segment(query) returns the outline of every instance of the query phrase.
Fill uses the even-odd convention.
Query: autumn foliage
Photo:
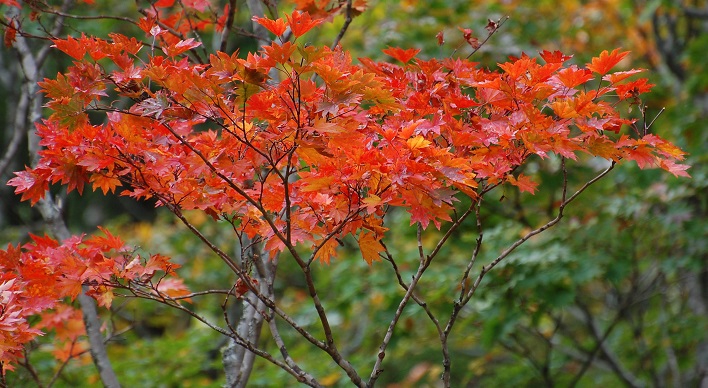
[[[198,40],[180,37],[166,28],[159,14],[147,15],[138,22],[145,35],[139,39],[114,33],[107,39],[84,36],[53,40],[54,46],[75,60],[69,69],[39,83],[51,114],[36,126],[43,147],[38,164],[19,172],[8,182],[22,198],[36,205],[54,183],[82,193],[87,185],[104,193],[115,192],[166,207],[189,226],[183,212],[196,209],[230,225],[238,236],[263,244],[269,256],[287,252],[304,268],[315,262],[329,263],[337,257],[339,241],[349,235],[357,240],[363,259],[371,265],[381,258],[387,230],[383,217],[396,206],[410,213],[410,223],[439,229],[453,220],[454,203],[464,196],[477,201],[498,185],[509,184],[533,195],[539,182],[518,171],[530,158],[559,157],[568,161],[590,156],[617,162],[634,161],[641,167],[658,167],[678,176],[687,176],[682,151],[622,114],[653,86],[636,76],[641,70],[614,70],[628,52],[607,50],[586,64],[574,63],[571,56],[545,50],[538,58],[522,55],[488,70],[464,58],[422,59],[416,49],[387,48],[391,62],[378,62],[365,57],[354,60],[345,49],[305,45],[299,38],[324,21],[298,10],[278,20],[257,17],[253,19],[273,34],[273,41],[254,54],[216,52],[207,57]],[[110,306],[114,293],[120,290],[182,304],[191,295],[174,271],[178,266],[161,255],[142,257],[105,229],[100,236],[77,236],[65,241],[32,235],[32,242],[0,251],[0,360],[6,367],[22,357],[22,346],[50,326],[57,314],[69,314],[62,302],[75,298],[84,286],[101,306]],[[215,248],[227,267],[239,275],[239,295],[256,288],[247,271]],[[28,318],[40,314],[40,324],[30,327]],[[224,20],[214,19],[211,24],[222,29]],[[159,1],[156,6],[170,7],[171,1]],[[185,25],[172,24],[177,31]]]

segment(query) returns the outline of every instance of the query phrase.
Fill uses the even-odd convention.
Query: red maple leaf
[[[389,47],[386,49],[382,50],[382,52],[404,63],[408,62],[418,54],[422,50],[413,48],[407,49],[403,49],[395,47]]]
[[[605,49],[598,57],[592,58],[591,63],[586,65],[587,69],[600,74],[603,75],[607,73],[618,63],[629,54],[629,51],[620,52],[618,48],[609,53]]]
[[[297,38],[303,35],[316,26],[322,23],[324,19],[315,19],[311,18],[310,14],[305,12],[298,11],[294,11],[291,15],[286,15],[286,18],[293,34]]]
[[[30,203],[33,205],[43,198],[49,188],[49,183],[48,178],[51,173],[48,169],[30,169],[28,166],[25,171],[15,172],[16,177],[9,180],[7,185],[16,187],[15,192],[17,194],[22,194],[21,201],[30,200]]]
[[[267,29],[272,33],[278,37],[282,36],[285,32],[287,28],[286,22],[281,18],[274,20],[266,18],[262,18],[257,16],[253,16],[252,19],[255,22],[261,25]]]
[[[78,40],[72,37],[68,37],[67,39],[57,39],[51,40],[54,44],[53,47],[55,47],[77,60],[81,60],[85,56],[88,45],[85,37],[83,35],[82,38]]]

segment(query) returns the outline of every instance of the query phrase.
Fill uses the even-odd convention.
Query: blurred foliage
[[[708,88],[706,21],[685,16],[685,7],[708,10],[705,0],[686,4],[678,0],[506,1],[404,1],[370,1],[369,9],[355,19],[341,44],[355,55],[382,58],[381,49],[390,46],[422,48],[421,57],[465,56],[471,52],[457,27],[470,28],[483,40],[487,19],[511,18],[472,59],[491,67],[509,55],[559,49],[581,64],[604,49],[619,47],[633,51],[625,67],[650,68],[655,89],[646,102],[646,120],[653,123],[651,130],[673,141],[690,153],[692,180],[680,180],[652,170],[641,171],[634,165],[623,165],[573,203],[560,225],[523,245],[485,278],[472,303],[464,310],[451,339],[454,386],[617,386],[621,385],[696,386],[708,363],[700,349],[708,348],[706,306],[708,302],[708,228],[707,128]],[[106,317],[116,335],[109,349],[123,386],[180,387],[221,386],[220,349],[225,342],[214,332],[179,313],[154,304],[125,298]],[[315,275],[342,349],[360,373],[368,373],[383,335],[403,293],[388,262],[379,262],[370,267],[358,255],[355,242],[343,240],[346,257],[317,268]],[[67,199],[70,225],[79,230],[100,222],[144,251],[169,255],[185,266],[180,271],[192,290],[228,288],[234,280],[223,271],[220,261],[169,215],[122,200],[89,197]],[[482,214],[485,242],[480,260],[486,263],[521,235],[552,217],[548,210],[560,197],[559,160],[539,160],[527,171],[543,181],[539,196],[521,195],[503,188],[489,195]],[[386,358],[380,386],[435,386],[441,373],[438,335],[422,309],[412,303],[406,310]],[[458,280],[476,243],[476,226],[471,220],[446,245],[440,260],[423,279],[418,292],[437,314],[450,313],[450,301],[459,291]],[[282,258],[275,292],[283,307],[300,324],[318,334],[318,329],[302,278],[290,275],[292,262]],[[327,358],[286,329],[281,332],[293,358],[326,385],[347,386],[347,377]],[[397,259],[404,279],[409,279],[418,259],[414,233],[405,214],[394,211],[386,217],[392,233],[386,244]],[[21,206],[2,188],[1,242],[18,241],[28,231],[42,231],[31,211]],[[92,387],[97,380],[93,366],[83,360],[68,364],[56,386]],[[239,249],[227,225],[219,225],[192,213],[194,223],[225,251]],[[276,367],[259,359],[250,381],[253,386],[280,386],[292,378]],[[221,322],[223,298],[211,296],[195,300],[195,312]],[[59,368],[44,352],[31,352],[31,359],[40,376],[50,376]],[[310,37],[314,43],[329,44],[343,22],[341,16]],[[599,168],[592,159],[570,171],[575,188]],[[108,23],[88,23],[75,28],[100,35],[125,25]],[[431,228],[424,236],[427,250],[434,245],[441,234]],[[27,372],[19,369],[15,386],[27,386]],[[131,3],[125,3],[109,12],[130,12]],[[0,118],[7,123],[11,105],[5,104]],[[446,44],[438,46],[435,35],[443,30]],[[243,39],[242,54],[254,45],[251,40]],[[9,50],[2,50],[2,63],[11,62]],[[276,354],[276,345],[266,342],[264,346]],[[238,12],[242,23],[248,19],[246,12]]]

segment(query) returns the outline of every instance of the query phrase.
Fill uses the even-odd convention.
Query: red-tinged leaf
[[[375,214],[379,206],[383,203],[382,199],[378,196],[374,194],[368,194],[370,195],[362,200],[363,208],[365,208],[368,214]]]
[[[51,41],[54,43],[53,47],[55,47],[77,60],[81,60],[85,56],[87,48],[86,44],[72,37],[68,37],[66,40],[56,39]]]
[[[650,134],[643,137],[643,141],[644,140],[656,147],[657,153],[668,158],[679,160],[683,160],[686,154],[683,150],[669,142],[654,135]]]
[[[16,25],[16,21],[13,19],[11,19],[8,26],[6,28],[4,36],[4,43],[7,48],[11,47],[15,41],[17,32]]]
[[[282,36],[285,32],[287,28],[287,23],[281,18],[274,20],[266,18],[262,18],[257,16],[253,16],[252,20],[257,23],[261,25],[267,29],[272,33],[278,37]]]
[[[418,49],[403,49],[395,47],[389,47],[381,51],[386,54],[403,63],[407,63],[418,54],[422,50]]]
[[[290,42],[286,42],[281,44],[274,42],[268,46],[264,46],[263,49],[269,58],[278,63],[284,64],[289,61],[292,55],[297,48],[295,45]]]
[[[58,338],[64,340],[75,340],[79,337],[85,334],[85,328],[83,322],[82,314],[81,310],[65,304],[60,304],[52,311],[45,311],[40,314],[40,320],[34,327],[42,330],[55,330]]]
[[[142,116],[153,117],[159,120],[162,114],[163,114],[164,110],[170,108],[170,101],[166,98],[164,94],[160,94],[152,98],[148,98],[141,101],[135,106]]]
[[[617,150],[614,143],[605,136],[598,136],[596,137],[591,137],[586,140],[584,146],[584,151],[588,152],[592,155],[611,160],[618,161],[621,152]]]
[[[632,160],[636,162],[640,169],[644,169],[650,167],[655,167],[657,164],[657,158],[652,151],[652,147],[649,146],[645,143],[640,140],[636,142],[636,145],[629,147],[624,147],[622,150],[626,159]]]
[[[174,5],[175,0],[159,0],[153,5],[156,7],[170,7]]]
[[[113,289],[105,286],[99,286],[89,290],[86,294],[94,298],[99,306],[107,308],[110,308],[112,301],[114,297]]]
[[[510,58],[510,62],[498,64],[498,66],[508,74],[511,78],[517,79],[526,75],[531,69],[540,66],[536,63],[534,58],[531,58],[524,54],[521,58]]]
[[[210,7],[211,3],[209,0],[182,0],[182,4],[187,8],[195,9],[196,10],[200,12],[204,12],[205,11]]]
[[[608,81],[613,84],[620,82],[629,77],[635,74],[641,73],[646,70],[642,69],[631,69],[631,70],[619,72],[616,72],[603,76],[602,80]]]
[[[56,80],[45,78],[44,81],[38,82],[38,85],[42,88],[42,92],[50,99],[57,99],[65,97],[69,97],[74,94],[74,87],[70,84],[68,79],[62,74],[58,72]]]
[[[303,192],[322,191],[323,189],[330,188],[335,180],[335,176],[325,176],[323,177],[309,178],[311,177],[304,178],[300,181],[303,185],[302,190]]]
[[[170,262],[170,258],[166,256],[157,254],[151,256],[145,265],[144,269],[144,273],[151,276],[157,271],[162,271],[169,275],[176,276],[176,274],[174,271],[180,267],[180,265],[175,263]]]
[[[586,65],[587,69],[600,74],[600,75],[604,75],[607,73],[624,58],[629,54],[629,51],[621,52],[617,48],[610,53],[606,50],[601,53],[599,57],[592,58],[591,63]]]
[[[362,254],[363,259],[370,265],[375,261],[380,261],[379,253],[384,251],[385,249],[378,239],[376,238],[375,233],[364,230],[360,232],[358,243]]]
[[[224,29],[228,20],[229,16],[230,4],[226,3],[221,14],[222,15],[218,17],[215,28],[217,32],[223,32]]]
[[[120,238],[114,235],[107,229],[101,226],[96,227],[106,236],[104,237],[96,235],[89,238],[85,243],[88,245],[92,245],[100,248],[100,250],[106,252],[111,250],[120,251],[125,248],[125,242]]]
[[[649,92],[654,85],[655,84],[650,84],[646,78],[642,78],[635,81],[630,82],[626,84],[616,85],[616,93],[620,99],[627,99],[636,97],[641,94]]]
[[[22,194],[21,201],[30,200],[31,205],[35,204],[44,197],[49,187],[48,177],[49,175],[48,171],[42,170],[39,171],[31,169],[28,166],[25,171],[15,172],[16,177],[9,180],[7,185],[16,187],[15,192],[17,194]]]
[[[287,20],[293,34],[297,38],[303,35],[316,26],[322,23],[324,21],[321,19],[312,19],[309,13],[298,11],[294,11],[290,16],[286,15]]]
[[[445,41],[444,40],[444,33],[445,32],[441,31],[436,34],[436,36],[437,42],[439,46],[441,46],[443,45]]]
[[[552,52],[545,50],[540,53],[541,57],[548,63],[563,63],[567,61],[572,58],[572,55],[565,55],[559,51],[554,51]]]
[[[192,302],[191,298],[185,298],[185,296],[190,295],[190,292],[184,283],[183,279],[175,278],[165,278],[161,279],[156,288],[156,294],[160,296],[165,296],[169,298],[173,298],[179,300],[183,300],[190,303]]]
[[[528,192],[534,194],[537,189],[538,183],[533,181],[531,178],[520,173],[519,176],[515,177],[512,175],[508,175],[507,180],[509,183],[517,187],[522,192]]]
[[[346,132],[347,129],[338,124],[330,122],[326,122],[325,120],[318,120],[311,129],[314,132],[318,133],[322,133],[333,134]]]
[[[497,29],[498,29],[499,25],[497,22],[490,19],[488,19],[488,22],[485,28],[488,32],[490,34],[494,33]]]
[[[85,352],[87,346],[84,342],[72,341],[67,341],[59,345],[55,345],[52,351],[52,355],[60,362],[66,362],[74,358],[79,356]]]
[[[149,35],[154,36],[151,32],[153,29],[157,24],[154,18],[150,17],[143,17],[138,20],[137,25],[142,31]]]
[[[579,85],[583,84],[594,78],[594,77],[591,71],[587,69],[579,69],[575,66],[572,66],[558,71],[557,76],[558,80],[567,88],[574,88]]]
[[[88,123],[88,115],[84,112],[85,104],[79,96],[75,95],[71,97],[64,97],[50,101],[47,105],[50,108],[54,110],[54,111],[49,119],[58,121],[60,126],[73,130]]]
[[[17,0],[0,0],[0,4],[17,7],[17,8],[21,8],[21,7]]]
[[[471,29],[458,27],[459,30],[463,33],[463,37],[468,44],[474,49],[478,49],[481,45],[481,44],[477,38],[472,36],[473,32]]]
[[[659,166],[663,169],[671,173],[676,177],[682,177],[691,178],[690,174],[685,171],[691,167],[689,165],[679,164],[669,159],[663,159],[659,161]]]
[[[183,40],[171,45],[162,48],[163,52],[170,57],[175,57],[187,51],[200,46],[202,44],[199,42],[194,40],[194,38],[188,38],[190,39]]]

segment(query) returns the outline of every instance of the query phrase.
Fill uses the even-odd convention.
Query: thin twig
[[[341,40],[345,34],[347,30],[353,19],[351,14],[352,8],[352,0],[347,0],[345,12],[345,21],[342,27],[339,32],[330,48],[333,50],[338,46]]]
[[[425,257],[422,247],[422,226],[418,222],[417,236],[420,259],[418,269],[411,282],[404,296],[401,300],[388,327],[383,340],[379,347],[375,363],[368,381],[366,387],[373,387],[376,381],[380,376],[383,371],[381,365],[385,356],[385,352],[393,336],[393,333],[398,322],[420,279],[430,263],[430,257]]]

